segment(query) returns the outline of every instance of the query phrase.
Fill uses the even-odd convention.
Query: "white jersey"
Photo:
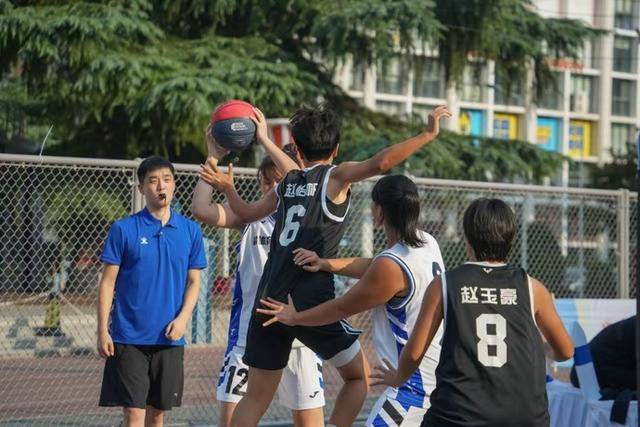
[[[254,305],[256,293],[269,252],[271,237],[275,223],[273,215],[246,225],[240,241],[236,247],[237,255],[237,265],[232,306],[230,317],[227,352],[231,350],[234,346],[245,347],[248,328]]]
[[[238,403],[246,393],[247,385],[248,366],[242,361],[245,350],[247,332],[254,305],[258,286],[269,254],[270,242],[275,223],[274,215],[249,224],[244,228],[240,242],[236,245],[237,263],[233,299],[229,324],[228,343],[223,364],[220,371],[216,395],[217,400],[221,402]],[[323,407],[325,403],[322,370],[322,360],[298,340],[294,340],[289,361],[284,370],[278,389],[278,400],[280,404],[293,410],[302,410]]]
[[[444,265],[438,244],[434,237],[420,229],[418,233],[425,243],[422,247],[413,248],[398,242],[392,247],[380,253],[376,258],[387,257],[398,264],[409,279],[410,288],[406,296],[396,296],[386,304],[373,308],[373,327],[375,348],[378,358],[387,360],[397,369],[399,355],[405,345],[418,317],[425,291],[433,279],[444,272]],[[435,370],[439,361],[442,330],[441,326],[427,351],[419,368],[405,384],[398,389],[387,389],[387,395],[399,402],[403,406],[428,407],[429,402],[428,398],[435,387]]]

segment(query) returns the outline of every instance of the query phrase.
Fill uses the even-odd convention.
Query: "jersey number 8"
[[[476,318],[476,331],[479,341],[477,344],[477,354],[479,362],[486,367],[502,367],[507,361],[507,346],[505,340],[507,331],[506,324],[506,320],[501,314],[490,314],[484,313]],[[495,348],[495,355],[489,355],[489,346]],[[493,326],[494,332],[489,333],[489,325]]]
[[[294,205],[289,208],[286,214],[284,226],[280,234],[279,239],[279,244],[283,247],[285,247],[295,240],[300,227],[300,223],[299,220],[305,215],[306,211],[305,207],[302,205]]]

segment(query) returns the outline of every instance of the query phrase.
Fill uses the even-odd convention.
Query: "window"
[[[414,69],[414,80],[413,95],[419,97],[443,98],[444,89],[444,75],[443,70],[439,62],[433,58],[425,58],[422,60],[417,59]]]
[[[353,63],[350,71],[349,78],[348,89],[355,91],[362,91],[364,87],[364,83],[366,67],[365,63]]]
[[[612,96],[612,115],[625,116],[629,117],[633,115],[634,109],[632,104],[635,99],[635,87],[634,82],[625,80],[613,79]]]
[[[543,86],[543,92],[538,100],[538,107],[553,110],[563,110],[564,87],[563,82],[564,84],[563,74],[559,72],[554,72],[553,77],[554,81],[549,84]]]
[[[589,69],[596,67],[595,59],[593,43],[596,43],[596,40],[586,39],[582,45],[578,47],[577,52],[577,58],[576,62],[584,67],[584,68]]]
[[[594,78],[589,76],[575,75],[571,75],[571,82],[570,105],[570,111],[581,113],[591,113],[596,112],[595,94],[597,94],[597,90],[596,86],[597,80]]]
[[[391,60],[379,63],[377,70],[377,92],[382,93],[405,95],[407,92],[407,88],[408,72],[405,61],[396,58]]]
[[[612,144],[611,149],[613,154],[622,155],[626,155],[628,152],[628,145],[634,143],[636,136],[636,130],[635,126],[631,125],[623,124],[612,124],[611,131],[611,138]]]
[[[581,188],[587,186],[591,180],[592,173],[589,164],[580,161],[578,162],[569,162],[569,186],[573,187],[577,187]],[[577,271],[575,272],[581,279],[579,280],[584,280],[584,274]],[[572,251],[570,248],[569,253],[570,257]]]
[[[398,116],[402,115],[406,112],[404,103],[388,101],[382,101],[378,100],[376,103],[376,110],[394,116]]]
[[[616,71],[632,73],[633,71],[633,58],[634,38],[615,36],[614,48],[613,69]]]
[[[495,78],[495,104],[502,105],[511,105],[520,106],[524,105],[523,88],[522,82],[509,75],[506,70],[498,65],[496,65]],[[511,83],[510,88],[508,83]]]
[[[478,102],[484,102],[486,98],[486,79],[484,70],[481,64],[473,64],[465,68],[463,79],[462,99],[463,101]]]
[[[615,0],[615,10],[614,27],[621,29],[632,30],[634,29],[633,8],[633,0]]]

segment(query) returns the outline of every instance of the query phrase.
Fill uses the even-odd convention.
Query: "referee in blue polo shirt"
[[[207,266],[200,226],[169,208],[175,189],[175,172],[171,162],[153,155],[142,162],[137,171],[139,191],[144,195],[146,207],[135,214],[117,221],[112,226],[101,257],[104,266],[99,289],[98,312],[98,352],[106,360],[99,404],[103,406],[123,406],[126,426],[141,426],[145,425],[162,426],[165,411],[182,404],[183,376],[184,332],[199,295],[200,270]]]

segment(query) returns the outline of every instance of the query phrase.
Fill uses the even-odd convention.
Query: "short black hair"
[[[503,201],[499,199],[480,198],[473,201],[465,211],[463,219],[463,228],[465,237],[473,250],[477,261],[506,261],[516,233],[517,227],[515,216],[510,207]]]
[[[290,119],[290,123],[291,133],[296,145],[307,160],[311,161],[327,159],[339,143],[341,130],[341,118],[326,104],[322,104],[316,107],[302,106],[296,111]]]
[[[171,173],[175,178],[175,170],[173,165],[170,161],[160,156],[154,155],[144,159],[140,164],[137,170],[137,174],[138,182],[141,184],[148,173],[162,168],[166,168],[170,169]]]
[[[380,206],[388,225],[397,231],[399,240],[407,245],[411,247],[422,247],[425,242],[420,237],[417,232],[418,222],[420,214],[420,203],[418,191],[416,184],[404,175],[389,175],[383,177],[376,182],[372,191],[372,196],[373,202]]]

